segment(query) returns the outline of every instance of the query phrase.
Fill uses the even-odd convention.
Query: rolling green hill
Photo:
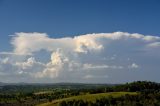
[[[104,93],[92,94],[81,95],[79,96],[75,96],[67,98],[66,98],[55,100],[51,102],[49,102],[42,104],[36,106],[58,106],[58,103],[62,101],[78,100],[88,101],[92,101],[93,103],[96,99],[100,99],[100,98],[112,96],[114,98],[122,96],[127,94],[132,95],[137,95],[137,93],[135,92],[112,92],[108,93]]]

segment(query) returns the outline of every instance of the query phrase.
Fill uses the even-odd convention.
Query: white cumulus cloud
[[[17,79],[20,78],[25,81],[28,79],[36,82],[41,81],[48,81],[52,82],[57,81],[78,81],[82,82],[93,81],[98,78],[99,82],[112,81],[118,81],[123,82],[124,80],[129,81],[131,80],[142,79],[146,80],[148,78],[152,80],[156,74],[149,74],[151,77],[145,77],[142,72],[150,73],[150,68],[152,68],[157,74],[160,61],[160,37],[156,36],[138,34],[138,33],[117,32],[109,33],[97,33],[75,36],[76,37],[53,38],[49,37],[46,33],[27,33],[21,32],[11,36],[11,45],[13,46],[13,50],[9,52],[4,51],[0,53],[0,73],[1,77],[0,79],[6,75],[5,79],[12,79],[11,75],[12,76],[18,76]],[[140,71],[129,71],[130,69],[135,70],[142,70]]]

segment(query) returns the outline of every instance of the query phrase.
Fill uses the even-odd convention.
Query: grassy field
[[[55,100],[51,102],[49,102],[42,104],[36,106],[58,106],[58,103],[64,100],[67,101],[73,100],[77,100],[92,101],[96,101],[94,100],[99,99],[103,97],[107,97],[111,96],[117,98],[115,97],[119,97],[122,96],[126,94],[133,95],[137,95],[137,93],[135,92],[112,92],[108,93],[105,93],[91,94],[82,95],[78,96],[74,96],[72,97],[66,98]]]

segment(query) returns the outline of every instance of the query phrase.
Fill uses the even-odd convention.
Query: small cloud
[[[3,64],[7,64],[9,61],[9,57],[7,57],[3,59],[0,59]]]
[[[130,68],[134,68],[135,69],[139,68],[139,65],[135,64],[137,63],[133,63],[128,67]]]
[[[87,75],[82,78],[86,79],[90,79],[97,78],[95,79],[100,78],[108,78],[108,75]]]
[[[160,42],[154,42],[152,43],[151,43],[146,46],[151,47],[157,48],[155,47],[160,47]]]
[[[87,75],[83,77],[86,79],[94,78],[94,76],[92,75]]]
[[[123,69],[123,66],[120,66],[116,65],[118,66],[114,65],[99,65],[87,64],[83,64],[83,68],[86,69]]]
[[[83,67],[85,69],[96,69],[109,68],[109,66],[107,65],[98,65],[88,64],[84,64]]]

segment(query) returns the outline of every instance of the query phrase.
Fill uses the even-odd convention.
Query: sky
[[[69,82],[96,83],[122,83],[140,80],[147,80],[160,82],[159,74],[160,76],[160,29],[160,1],[158,0],[0,0],[0,76],[0,82],[39,82],[46,83]]]

